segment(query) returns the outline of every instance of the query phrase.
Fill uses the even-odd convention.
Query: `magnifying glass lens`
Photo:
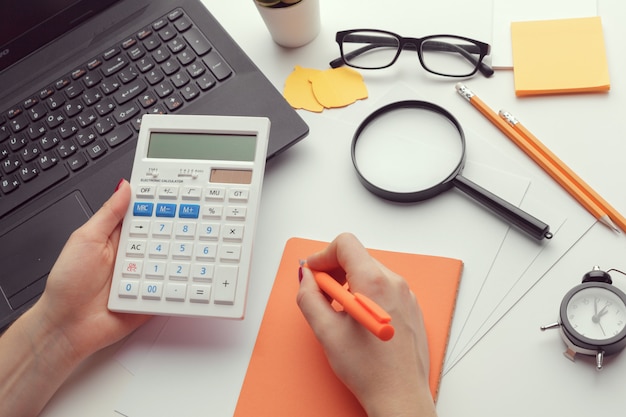
[[[452,175],[456,173],[463,158],[464,147],[457,128],[445,117],[433,111],[419,111],[409,108],[394,111],[371,121],[360,134],[355,150],[355,158],[362,176],[373,185],[388,191],[403,193],[413,193],[428,189],[445,181]]]

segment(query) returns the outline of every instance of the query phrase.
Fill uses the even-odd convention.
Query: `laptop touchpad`
[[[45,279],[72,231],[81,226],[92,214],[87,203],[79,191],[75,191],[0,237],[0,264],[3,268],[1,286],[13,309],[17,308],[35,297],[39,296],[45,285]]]

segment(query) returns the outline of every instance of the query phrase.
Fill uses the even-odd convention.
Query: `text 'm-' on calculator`
[[[217,317],[242,319],[244,315],[254,236],[264,173],[270,124],[269,119],[258,117],[180,115],[143,115],[131,177],[132,198],[123,223],[108,305],[112,311],[168,315]]]

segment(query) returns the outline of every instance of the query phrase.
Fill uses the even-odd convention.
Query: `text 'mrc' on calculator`
[[[132,193],[131,203],[124,218],[108,304],[111,311],[165,315],[220,317],[240,319],[244,317],[252,251],[264,173],[270,125],[269,118],[256,117],[184,115],[143,115],[130,182]]]

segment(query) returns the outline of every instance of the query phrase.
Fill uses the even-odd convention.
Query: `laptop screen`
[[[28,7],[23,0],[2,0],[2,19],[4,23],[0,27],[0,71],[4,70],[71,29],[79,25],[119,0],[45,0],[38,2],[37,7]]]

